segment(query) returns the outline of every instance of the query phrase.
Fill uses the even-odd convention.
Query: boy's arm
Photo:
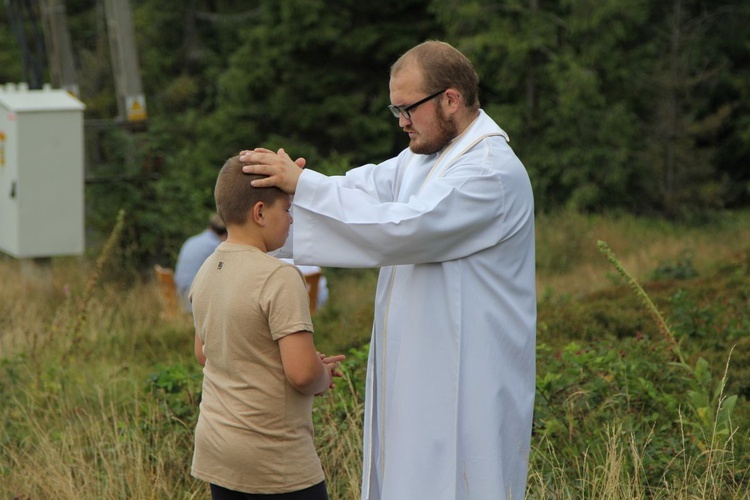
[[[206,358],[203,352],[203,344],[196,330],[195,336],[194,347],[194,353],[197,360],[202,366],[205,366]]]
[[[292,334],[286,335],[278,341],[280,350],[282,363],[286,378],[293,387],[304,394],[313,395],[323,394],[331,385],[333,373],[337,368],[338,362],[344,359],[344,355],[339,358],[330,358],[331,362],[324,362],[314,347],[312,332],[303,331]]]

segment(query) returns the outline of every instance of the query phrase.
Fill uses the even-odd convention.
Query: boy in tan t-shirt
[[[228,237],[204,263],[193,282],[190,293],[195,325],[195,356],[205,367],[199,419],[195,431],[195,447],[191,472],[196,478],[209,482],[213,499],[289,499],[320,500],[328,498],[322,468],[313,443],[312,405],[314,396],[324,393],[331,385],[343,355],[327,357],[318,353],[314,346],[308,296],[303,277],[297,268],[266,254],[281,247],[287,239],[291,222],[291,196],[276,188],[253,188],[250,182],[259,176],[244,174],[238,156],[226,161],[218,176],[215,191],[217,210],[227,227]]]

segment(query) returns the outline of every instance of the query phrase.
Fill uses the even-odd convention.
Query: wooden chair
[[[317,304],[319,287],[319,283],[320,279],[323,274],[322,272],[315,272],[317,273],[308,274],[304,275],[306,281],[309,297],[309,301],[310,311],[311,315],[316,313],[317,308]]]
[[[174,273],[172,269],[163,267],[157,264],[154,267],[155,274],[157,279],[157,283],[159,287],[161,300],[163,308],[162,317],[169,319],[176,318],[179,314],[179,304],[178,297],[174,280]]]

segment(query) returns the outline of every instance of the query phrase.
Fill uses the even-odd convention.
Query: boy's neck
[[[226,243],[253,246],[264,252],[264,253],[268,251],[262,237],[250,228],[244,230],[241,226],[236,228],[228,229]]]

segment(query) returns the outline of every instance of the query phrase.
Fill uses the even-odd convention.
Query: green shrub
[[[655,280],[682,280],[691,279],[697,277],[698,273],[693,264],[694,253],[689,250],[683,250],[675,261],[671,262],[669,261],[663,262],[654,270],[647,274],[648,279]]]
[[[183,364],[179,363],[167,366],[156,365],[157,371],[150,374],[147,381],[147,392],[150,396],[150,402],[157,406],[164,418],[163,424],[172,427],[178,431],[192,434],[198,419],[200,401],[202,389],[202,374],[197,363]]]
[[[535,480],[545,485],[552,485],[561,477],[582,478],[582,457],[591,457],[592,463],[605,463],[612,450],[613,429],[635,448],[632,453],[617,456],[622,468],[628,472],[629,481],[637,482],[636,488],[646,492],[659,490],[663,484],[681,484],[687,476],[708,478],[712,484],[692,485],[693,491],[714,491],[722,484],[731,485],[732,492],[741,489],[748,479],[743,475],[750,465],[750,457],[746,455],[747,429],[738,429],[733,416],[739,397],[728,390],[729,358],[725,357],[719,366],[726,367],[718,377],[708,361],[694,350],[691,362],[682,350],[686,339],[707,337],[706,333],[717,314],[705,311],[700,316],[706,321],[690,322],[690,329],[680,317],[693,309],[684,293],[677,293],[672,303],[677,318],[665,317],[639,284],[632,278],[605,244],[599,245],[651,316],[656,327],[650,335],[637,331],[626,337],[617,332],[608,333],[603,328],[598,339],[585,342],[571,342],[560,348],[540,342],[533,440],[538,448],[544,443],[554,443],[554,461],[545,453],[531,455]],[[683,456],[683,462],[674,461],[677,456]],[[736,461],[727,461],[730,452]]]

